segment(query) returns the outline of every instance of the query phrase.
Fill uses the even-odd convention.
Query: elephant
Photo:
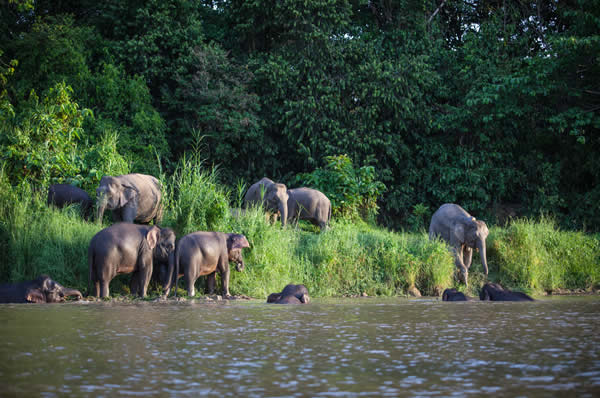
[[[100,231],[91,239],[88,251],[89,273],[89,285],[88,294],[92,294],[92,283],[95,288],[94,293],[95,297],[109,297],[109,282],[118,274],[133,273],[131,280],[131,294],[137,294],[142,297],[146,296],[148,287],[153,270],[153,263],[167,263],[171,275],[174,268],[175,234],[172,229],[123,222],[114,224]],[[167,289],[171,279],[169,275],[163,289]]]
[[[175,254],[175,263],[176,269],[175,288],[181,271],[187,284],[188,296],[193,297],[195,293],[195,283],[199,276],[208,275],[206,292],[213,295],[215,289],[216,271],[220,273],[222,284],[223,296],[231,297],[229,290],[229,262],[235,262],[237,271],[242,272],[245,266],[242,255],[242,249],[250,246],[248,241],[243,234],[198,231],[184,236],[178,242]]]
[[[526,294],[521,292],[514,292],[504,288],[500,285],[495,283],[486,283],[482,288],[480,294],[480,300],[499,301],[535,301],[533,298]]]
[[[445,289],[443,293],[442,298],[443,301],[469,301],[473,300],[473,298],[465,295],[464,293],[460,292],[453,288],[449,289]]]
[[[306,286],[300,284],[296,285],[292,284],[287,284],[284,288],[281,293],[273,293],[269,295],[267,299],[267,303],[284,304],[302,304],[309,303],[310,300]]]
[[[97,215],[98,223],[102,224],[102,220],[105,209],[112,210],[113,220],[117,222],[122,221],[133,223],[149,224],[153,219],[155,225],[159,225],[162,219],[161,188],[160,183],[155,177],[142,174],[128,174],[117,176],[103,176],[96,191],[97,197]]]
[[[87,192],[80,188],[67,184],[54,184],[49,186],[47,201],[48,206],[52,205],[61,208],[71,204],[79,204],[82,214],[87,221],[90,218],[93,207],[93,201]]]
[[[288,206],[287,215],[289,220],[296,222],[300,219],[306,220],[318,226],[322,231],[327,228],[331,218],[331,204],[329,199],[321,192],[312,188],[300,187],[302,188],[289,189],[287,192],[289,197],[287,202]]]
[[[433,214],[429,228],[429,238],[432,240],[439,237],[450,245],[455,258],[455,264],[459,271],[460,280],[468,286],[468,273],[472,260],[472,252],[474,248],[478,249],[480,253],[482,265],[486,276],[488,275],[488,267],[486,257],[486,239],[489,233],[487,226],[483,221],[477,220],[468,213],[461,206],[454,204],[444,204]]]
[[[261,204],[269,216],[269,219],[276,221],[278,214],[281,218],[282,227],[286,225],[288,217],[288,196],[286,184],[277,183],[266,177],[265,177],[249,187],[244,197],[243,204],[245,208],[247,208],[253,205]]]
[[[13,284],[4,284],[0,285],[0,303],[56,303],[65,301],[66,297],[76,296],[77,300],[82,300],[82,294],[77,290],[64,287],[57,282],[53,280],[47,275],[42,275],[35,279]]]

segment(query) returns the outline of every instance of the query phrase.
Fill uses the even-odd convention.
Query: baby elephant
[[[309,303],[310,300],[307,289],[304,285],[300,284],[296,285],[292,284],[287,284],[281,293],[273,293],[269,295],[267,299],[267,303],[284,304],[302,304]]]
[[[200,231],[186,235],[178,242],[175,255],[176,277],[175,286],[177,286],[179,276],[182,271],[187,286],[188,296],[193,297],[195,293],[194,285],[199,276],[208,275],[207,282],[207,294],[213,294],[215,289],[216,271],[220,273],[222,284],[223,296],[230,297],[229,286],[229,262],[234,262],[238,271],[243,271],[244,265],[242,254],[242,249],[250,246],[245,236],[240,234],[215,232],[206,232]]]
[[[0,285],[0,303],[53,303],[65,301],[65,297],[74,296],[79,300],[82,299],[82,294],[77,290],[64,287],[46,275],[40,275],[37,279],[13,284],[4,284]]]
[[[77,187],[67,184],[54,184],[49,187],[48,191],[47,204],[56,206],[56,207],[61,208],[71,204],[79,204],[83,215],[86,220],[90,218],[93,208],[93,201],[86,191]]]
[[[486,283],[482,288],[480,295],[480,300],[501,301],[534,301],[534,299],[524,293],[520,292],[514,292],[504,288],[500,285],[495,283]]]
[[[443,302],[444,301],[468,301],[473,300],[473,298],[467,296],[463,293],[456,290],[457,289],[451,288],[453,289],[448,289],[444,290],[442,297]]]

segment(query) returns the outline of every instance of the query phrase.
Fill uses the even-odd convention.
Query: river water
[[[408,396],[521,396],[534,397],[559,396],[600,397],[600,297],[585,297],[543,298],[533,303],[443,302],[436,299],[371,298],[351,299],[314,299],[309,305],[291,306],[267,304],[257,301],[132,303],[88,302],[47,305],[0,305],[0,396],[78,397],[155,396],[299,397]]]

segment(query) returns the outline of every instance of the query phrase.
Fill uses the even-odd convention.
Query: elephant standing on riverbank
[[[175,288],[181,271],[186,282],[188,296],[193,297],[195,293],[195,283],[199,276],[208,275],[207,284],[207,294],[213,294],[215,289],[216,271],[220,273],[222,284],[223,295],[229,298],[229,277],[230,271],[229,262],[235,262],[237,271],[241,272],[244,268],[242,249],[250,246],[245,236],[240,234],[215,232],[206,232],[200,231],[186,235],[178,241],[175,257],[176,271]]]
[[[65,297],[75,296],[78,300],[82,299],[82,294],[77,290],[64,287],[46,275],[41,275],[37,279],[11,284],[0,284],[0,303],[55,303],[65,301]]]
[[[82,214],[87,221],[91,215],[93,207],[93,201],[87,192],[80,188],[67,184],[54,184],[49,186],[47,200],[47,204],[56,206],[59,209],[71,204],[79,204]]]
[[[292,284],[287,284],[284,288],[281,293],[273,293],[269,295],[267,299],[267,303],[284,304],[302,304],[309,303],[310,300],[306,286],[301,284],[296,285]]]
[[[473,249],[477,248],[480,253],[482,265],[486,276],[488,275],[488,267],[486,257],[486,239],[489,233],[487,226],[483,221],[477,220],[468,213],[461,206],[454,204],[444,204],[433,214],[429,229],[429,238],[433,240],[438,237],[442,239],[450,245],[455,258],[455,264],[459,271],[460,278],[463,283],[468,284],[468,270],[471,264]]]
[[[148,286],[153,270],[153,262],[169,263],[169,271],[166,281],[170,284],[172,274],[174,267],[175,233],[169,228],[160,228],[156,226],[139,225],[128,223],[117,223],[98,232],[91,240],[88,251],[89,271],[89,285],[88,294],[92,294],[92,283],[95,287],[94,292],[95,297],[109,297],[109,282],[118,274],[133,273],[131,281],[131,294],[137,294],[142,297],[146,296]],[[168,285],[164,285],[165,291]]]
[[[153,219],[154,225],[158,225],[162,221],[161,187],[159,182],[155,177],[142,174],[129,174],[117,176],[103,176],[96,191],[97,197],[97,217],[98,223],[102,223],[102,220],[105,209],[112,210],[113,220],[116,222],[123,221],[133,223],[149,224]]]
[[[504,288],[500,285],[495,283],[486,283],[482,288],[480,294],[480,300],[499,301],[533,301],[535,300],[525,293],[519,292],[514,292]]]
[[[319,227],[322,231],[327,228],[331,218],[331,205],[330,201],[321,191],[309,188],[303,187],[288,190],[288,208],[287,213],[290,220],[297,222],[299,219],[306,220]]]
[[[283,184],[277,183],[266,177],[265,177],[249,187],[244,197],[244,208],[254,205],[261,204],[269,216],[269,219],[276,221],[278,214],[281,218],[282,227],[286,225],[288,216],[288,200],[287,187]]]

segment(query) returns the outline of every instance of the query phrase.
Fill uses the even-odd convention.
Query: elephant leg
[[[191,276],[192,275],[185,275],[184,277],[186,282],[188,295],[189,297],[193,297],[195,294],[195,287],[194,287],[196,280],[196,278]]]
[[[229,287],[229,282],[230,270],[227,266],[223,273],[222,271],[221,274],[221,278],[223,294],[224,296],[228,297],[230,296]]]
[[[460,278],[462,282],[466,285],[468,284],[468,271],[463,262],[463,250],[462,246],[458,246],[460,247],[455,247],[452,249],[455,259],[455,265],[459,271]]]
[[[214,294],[216,282],[216,271],[215,271],[208,275],[207,274],[206,289],[206,293],[211,295]]]
[[[110,281],[108,280],[102,280],[100,281],[101,287],[101,294],[100,296],[104,298],[105,297],[109,297],[109,285]]]
[[[140,290],[139,277],[140,274],[139,271],[135,271],[137,272],[132,273],[132,275],[130,283],[130,294],[135,295],[139,295]]]
[[[463,253],[463,261],[464,265],[467,270],[470,268],[472,261],[472,259],[473,249],[469,247],[465,247]]]
[[[96,297],[100,297],[100,281],[96,280],[94,283],[94,296]]]

